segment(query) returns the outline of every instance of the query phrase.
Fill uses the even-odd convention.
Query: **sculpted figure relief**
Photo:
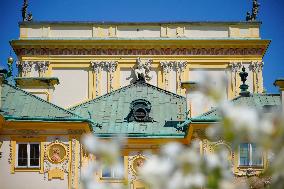
[[[135,69],[134,70],[136,78],[136,81],[141,80],[145,80],[143,81],[147,80],[148,81],[152,79],[152,77],[150,75],[150,71],[152,60],[147,60],[144,62],[143,63],[140,57],[138,57],[136,61],[137,65],[137,68]]]
[[[56,163],[60,162],[62,160],[60,156],[60,149],[56,147],[55,147],[53,148],[52,149],[53,153],[51,157],[51,160]]]
[[[48,159],[51,163],[57,164],[62,162],[66,159],[67,151],[66,146],[64,144],[57,142],[53,142],[55,143],[50,144],[47,151]]]

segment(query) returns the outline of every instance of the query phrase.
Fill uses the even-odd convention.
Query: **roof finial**
[[[241,81],[244,82],[240,85],[239,89],[240,87],[241,91],[239,94],[242,96],[248,96],[251,94],[249,93],[251,92],[247,91],[249,86],[245,83],[247,79],[248,73],[244,70],[246,70],[244,66],[243,65],[242,72],[239,73],[240,77],[241,77]]]
[[[260,5],[257,0],[253,0],[253,6],[251,14],[250,12],[247,12],[246,19],[246,21],[255,21],[257,18],[258,12],[259,14],[259,9]]]

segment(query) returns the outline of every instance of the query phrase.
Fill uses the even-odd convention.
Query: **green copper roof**
[[[12,120],[32,120],[37,121],[35,120],[50,121],[82,121],[86,120],[75,114],[48,102],[40,98],[9,84],[5,83],[2,86],[1,103],[0,114],[4,116],[5,119]]]
[[[93,130],[98,135],[104,137],[110,137],[119,134],[124,134],[129,137],[166,138],[172,137],[173,138],[183,138],[186,132],[178,130],[178,125],[186,119],[186,99],[183,97],[156,87],[146,83],[141,82],[137,82],[92,100],[72,108],[69,110],[85,118],[89,118],[96,122],[97,124]],[[130,109],[131,102],[138,99],[142,99],[150,102],[151,106],[150,117],[154,120],[150,121],[144,122],[129,121],[127,118],[131,112]]]
[[[253,94],[247,97],[243,96],[240,96],[236,98],[231,101],[234,105],[242,105],[255,108],[259,110],[265,110],[267,107],[268,111],[271,107],[279,107],[281,104],[281,100],[280,95],[276,94]],[[221,118],[218,108],[215,108],[211,110],[196,117],[190,118],[191,122],[216,122],[220,120]]]

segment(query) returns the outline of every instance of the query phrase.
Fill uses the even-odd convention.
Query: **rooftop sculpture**
[[[253,6],[251,14],[250,12],[247,12],[246,19],[246,21],[255,21],[257,18],[258,12],[259,14],[259,9],[260,5],[257,0],[253,0]]]
[[[31,12],[27,13],[28,11],[28,0],[24,0],[24,2],[22,8],[22,21],[32,21],[33,19],[33,17]]]

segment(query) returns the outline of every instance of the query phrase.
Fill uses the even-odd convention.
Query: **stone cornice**
[[[87,40],[71,39],[67,40],[59,39],[55,40],[47,39],[38,39],[14,40],[10,42],[11,45],[18,56],[23,56],[57,55],[187,55],[223,55],[227,56],[236,55],[243,56],[247,55],[252,56],[264,56],[266,50],[270,44],[270,40],[250,39],[243,40],[239,39],[232,39],[228,40],[222,39],[219,40],[215,39],[210,40],[208,39],[201,40],[179,39],[163,39],[157,38],[155,39],[93,39]]]

